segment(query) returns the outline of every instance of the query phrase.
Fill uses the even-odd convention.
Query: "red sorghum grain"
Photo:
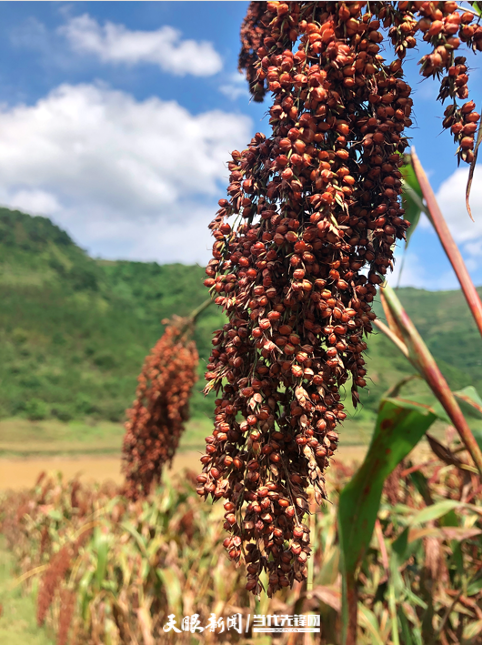
[[[43,625],[49,608],[54,598],[55,592],[62,582],[70,566],[73,556],[73,547],[70,545],[64,545],[51,559],[49,565],[42,577],[37,600],[37,622],[39,626]]]
[[[393,264],[394,241],[404,238],[407,226],[400,200],[402,188],[400,167],[407,142],[404,132],[411,124],[412,90],[403,79],[402,63],[406,49],[415,46],[415,35],[429,23],[427,41],[447,52],[445,58],[422,59],[422,74],[431,75],[445,69],[453,81],[442,81],[440,98],[466,98],[466,65],[452,54],[458,46],[454,39],[454,3],[388,2],[251,2],[242,30],[241,68],[245,69],[254,99],[259,101],[268,90],[274,98],[270,113],[271,136],[256,134],[246,150],[232,152],[228,198],[219,200],[220,209],[210,226],[215,240],[205,282],[227,314],[228,322],[214,334],[205,390],[217,391],[214,432],[207,439],[202,474],[198,476],[198,494],[225,499],[225,546],[232,560],[239,561],[243,553],[248,575],[247,589],[259,594],[261,571],[268,572],[268,594],[306,578],[310,543],[309,527],[302,520],[308,509],[308,486],[313,486],[318,504],[326,497],[323,473],[338,444],[337,426],[345,417],[339,389],[350,379],[354,405],[358,400],[358,388],[365,386],[364,336],[372,330],[372,302],[378,285]],[[398,57],[388,64],[381,55],[381,20],[390,33]],[[459,157],[469,162],[474,126],[461,131]],[[477,122],[478,116],[468,104],[454,110],[466,124]],[[478,27],[466,41],[478,48]]]
[[[57,638],[57,645],[66,645],[68,640],[68,636],[75,608],[76,595],[74,589],[63,588],[60,593],[60,607],[59,622]]]
[[[190,338],[193,330],[193,320],[189,318],[174,318],[170,321],[164,321],[167,325],[164,333],[145,360],[143,368],[138,380],[137,397],[132,407],[127,412],[129,420],[126,424],[126,431],[123,447],[123,467],[126,479],[125,490],[126,495],[134,500],[149,494],[152,484],[160,480],[163,466],[171,462],[179,443],[189,411],[188,403],[192,388],[197,379],[198,356],[195,344]]]
[[[263,21],[263,17],[265,16],[266,2],[259,2],[255,1],[250,3],[246,16],[241,27],[241,39],[242,45],[239,56],[239,63],[238,67],[239,71],[245,70],[250,89],[254,99],[257,102],[261,102],[265,95],[266,89],[263,83],[259,83],[257,78],[258,74],[255,64],[257,60],[257,50],[262,46],[268,23]]]

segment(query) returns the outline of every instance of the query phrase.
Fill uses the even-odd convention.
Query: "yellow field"
[[[33,486],[38,476],[42,471],[51,472],[61,471],[67,479],[78,476],[85,481],[100,481],[111,480],[117,483],[122,481],[120,470],[121,463],[119,457],[108,456],[98,457],[87,455],[80,455],[76,457],[40,457],[0,459],[0,489],[18,489]],[[202,453],[198,451],[190,451],[188,452],[181,452],[175,457],[172,468],[169,472],[174,474],[184,469],[189,469],[200,472],[201,466],[199,459]],[[361,460],[365,454],[366,448],[362,446],[349,446],[339,448],[338,460],[345,464]]]
[[[79,423],[66,424],[56,421],[33,422],[22,419],[0,420],[0,490],[22,488],[32,486],[41,472],[62,472],[67,479],[78,475],[83,481],[99,481],[112,480],[117,483],[122,482],[120,454],[124,429],[121,424],[102,422],[95,426]],[[204,439],[211,431],[211,422],[207,419],[196,419],[189,422],[182,439],[179,451],[175,458],[171,472],[176,473],[186,468],[200,471],[199,459],[203,451]],[[361,461],[366,451],[371,431],[370,425],[349,420],[340,431],[341,439],[335,460],[345,465]],[[415,460],[425,459],[425,441],[417,449]]]

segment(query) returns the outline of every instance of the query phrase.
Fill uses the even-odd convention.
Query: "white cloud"
[[[422,261],[418,255],[409,250],[405,251],[405,257],[403,260],[403,250],[397,250],[393,273],[387,275],[387,280],[392,287],[414,287],[422,289],[437,290],[459,289],[459,285],[455,276],[450,267],[442,272],[435,272]]]
[[[210,76],[222,70],[222,59],[209,41],[183,40],[179,31],[169,26],[164,26],[152,31],[129,30],[123,25],[107,22],[102,26],[87,14],[69,19],[69,21],[58,30],[65,36],[75,51],[97,55],[104,62],[131,64],[148,63],[158,65],[163,71],[182,76],[189,74],[197,76]]]
[[[46,213],[55,214],[61,211],[61,207],[55,195],[43,190],[31,189],[25,189],[10,193],[8,191],[4,192],[3,198],[8,200],[9,205],[13,208],[26,212],[33,215],[40,215]]]
[[[225,166],[231,149],[243,147],[251,136],[251,122],[248,117],[215,110],[194,116],[174,101],[161,101],[157,97],[137,102],[131,95],[100,85],[62,85],[34,105],[3,106],[0,110],[0,203],[51,216],[60,225],[65,227],[81,245],[102,256],[165,261],[206,261],[211,240],[207,225],[214,215],[217,199],[224,196],[229,172]]]
[[[431,223],[426,214],[422,212],[420,215],[420,218],[417,227],[418,228],[426,230],[434,231],[433,227]]]
[[[245,75],[238,73],[234,73],[229,77],[228,82],[224,83],[219,87],[219,91],[230,99],[234,101],[241,97],[249,98],[249,94],[247,81]]]
[[[48,31],[44,24],[34,17],[30,15],[24,22],[19,25],[15,25],[9,32],[10,42],[17,47],[25,47],[31,49],[35,49],[44,50],[48,41]]]
[[[427,276],[425,270],[418,257],[413,253],[407,250],[403,259],[403,252],[397,253],[393,272],[387,274],[387,279],[392,287],[399,286],[409,286],[421,288],[425,288]]]
[[[442,183],[437,193],[436,197],[451,232],[455,240],[462,248],[464,255],[468,255],[472,266],[481,257],[482,243],[482,165],[477,165],[471,190],[470,201],[472,212],[475,222],[471,220],[466,210],[465,195],[468,173],[468,168],[459,168],[447,179]]]
[[[220,86],[219,91],[230,99],[234,101],[241,97],[248,97],[249,93],[247,89],[242,87],[237,86],[233,84],[225,84]]]

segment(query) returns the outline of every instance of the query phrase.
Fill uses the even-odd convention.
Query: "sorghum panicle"
[[[462,11],[456,2],[420,2],[373,2],[370,7],[374,13],[369,15],[379,19],[385,28],[389,28],[389,37],[400,60],[405,58],[407,49],[416,48],[418,36],[433,47],[432,53],[423,56],[419,62],[421,74],[425,77],[437,77],[440,81],[439,99],[443,103],[448,97],[453,101],[445,110],[443,128],[450,129],[458,146],[457,151],[458,159],[471,163],[474,157],[474,137],[480,116],[475,110],[475,104],[472,100],[460,105],[456,99],[468,99],[468,70],[465,57],[457,55],[462,43],[474,51],[482,51],[482,24],[473,11]],[[251,2],[241,30],[242,47],[239,62],[239,69],[245,71],[255,101],[262,100],[269,87],[270,82],[260,62],[260,52],[264,48],[257,45],[265,38],[274,38],[269,54],[280,52],[287,43],[277,36],[276,30],[272,29],[273,16],[284,17],[285,22],[280,35],[290,30],[290,37],[295,40],[300,32],[293,23],[297,17],[295,4],[312,5],[317,3],[273,3]],[[356,26],[356,13],[360,11],[359,3],[328,3],[323,3],[327,11],[337,11],[348,18],[345,22],[348,31]],[[360,34],[360,46],[366,49],[369,44],[361,44],[364,34]],[[367,3],[361,3],[362,9],[367,7]],[[305,16],[309,24],[309,16]]]
[[[226,548],[233,562],[244,556],[248,576],[247,589],[259,594],[261,571],[269,573],[268,595],[306,578],[310,544],[309,528],[302,520],[308,509],[308,487],[313,486],[318,504],[326,497],[323,474],[338,443],[337,425],[346,417],[339,390],[350,379],[354,405],[358,400],[358,388],[365,386],[364,336],[370,332],[375,314],[370,310],[377,288],[392,265],[394,243],[404,237],[408,226],[400,203],[402,154],[408,144],[403,131],[411,125],[411,88],[403,79],[402,60],[423,20],[441,19],[444,29],[426,39],[448,51],[444,64],[457,67],[453,54],[456,45],[445,7],[456,3],[252,2],[243,26],[240,66],[245,68],[256,101],[268,90],[274,96],[270,112],[271,135],[256,134],[246,150],[232,152],[228,198],[219,200],[220,209],[210,226],[215,240],[205,282],[227,314],[228,322],[214,336],[205,389],[217,391],[214,432],[207,439],[202,474],[198,476],[198,495],[225,499]],[[380,54],[381,20],[389,30],[398,57],[388,64]],[[480,27],[476,27],[467,42],[480,49]],[[447,85],[450,97],[461,86],[452,81]],[[461,144],[460,156],[470,162],[470,156]],[[438,8],[426,17],[429,4]],[[454,78],[466,73],[459,67]]]
[[[453,102],[445,110],[444,129],[450,129],[458,146],[457,153],[459,159],[471,163],[474,158],[474,137],[480,115],[474,111],[475,103],[470,101],[460,105],[456,99],[466,100],[469,96],[468,84],[468,70],[465,57],[456,55],[462,43],[475,51],[482,51],[482,24],[475,24],[476,16],[471,12],[458,10],[458,2],[399,2],[380,10],[380,15],[386,27],[390,27],[389,34],[398,54],[402,59],[405,55],[405,50],[416,45],[416,36],[420,36],[433,47],[432,53],[423,56],[419,62],[422,76],[441,79],[438,99],[443,102],[448,98]]]
[[[37,600],[37,622],[39,626],[43,625],[49,608],[52,603],[57,588],[60,587],[65,576],[70,567],[74,555],[72,546],[68,545],[64,545],[51,559],[48,567],[42,577]]]
[[[146,358],[138,383],[135,402],[127,412],[129,420],[126,425],[123,449],[126,495],[134,500],[148,495],[154,482],[160,481],[164,465],[170,465],[178,445],[185,423],[189,417],[189,407],[188,403],[192,388],[197,379],[198,355],[194,341],[190,340],[193,322],[187,318],[173,318],[173,321],[163,321],[167,325],[164,333]]]
[[[257,51],[263,44],[263,40],[266,33],[266,25],[263,21],[266,9],[266,2],[260,2],[256,1],[250,3],[246,16],[243,21],[241,28],[241,41],[242,45],[239,56],[239,62],[238,67],[239,71],[245,70],[247,79],[253,98],[256,102],[262,102],[266,93],[266,88],[264,84],[258,82],[258,71],[255,65],[257,58]]]
[[[58,631],[57,638],[57,645],[66,645],[68,641],[68,636],[75,608],[76,594],[73,589],[63,588],[60,593],[60,610]]]

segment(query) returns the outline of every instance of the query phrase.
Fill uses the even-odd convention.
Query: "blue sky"
[[[228,173],[225,164],[232,149],[244,147],[256,130],[267,131],[266,104],[250,103],[243,78],[237,71],[240,25],[248,2],[3,2],[0,29],[0,196],[0,203],[38,214],[48,215],[93,255],[110,258],[205,263],[209,257],[210,238],[206,227],[215,212],[217,199],[224,196]],[[472,201],[476,224],[471,223],[464,209],[465,168],[457,170],[454,145],[449,134],[440,132],[443,109],[436,101],[437,82],[421,81],[416,64],[424,51],[412,51],[407,58],[406,75],[415,92],[415,115],[411,139],[440,199],[443,210],[477,284],[482,284],[482,166],[476,174]],[[430,226],[424,221],[411,239],[401,283],[432,289],[456,288],[456,281]],[[482,105],[481,58],[470,55],[472,99]]]

